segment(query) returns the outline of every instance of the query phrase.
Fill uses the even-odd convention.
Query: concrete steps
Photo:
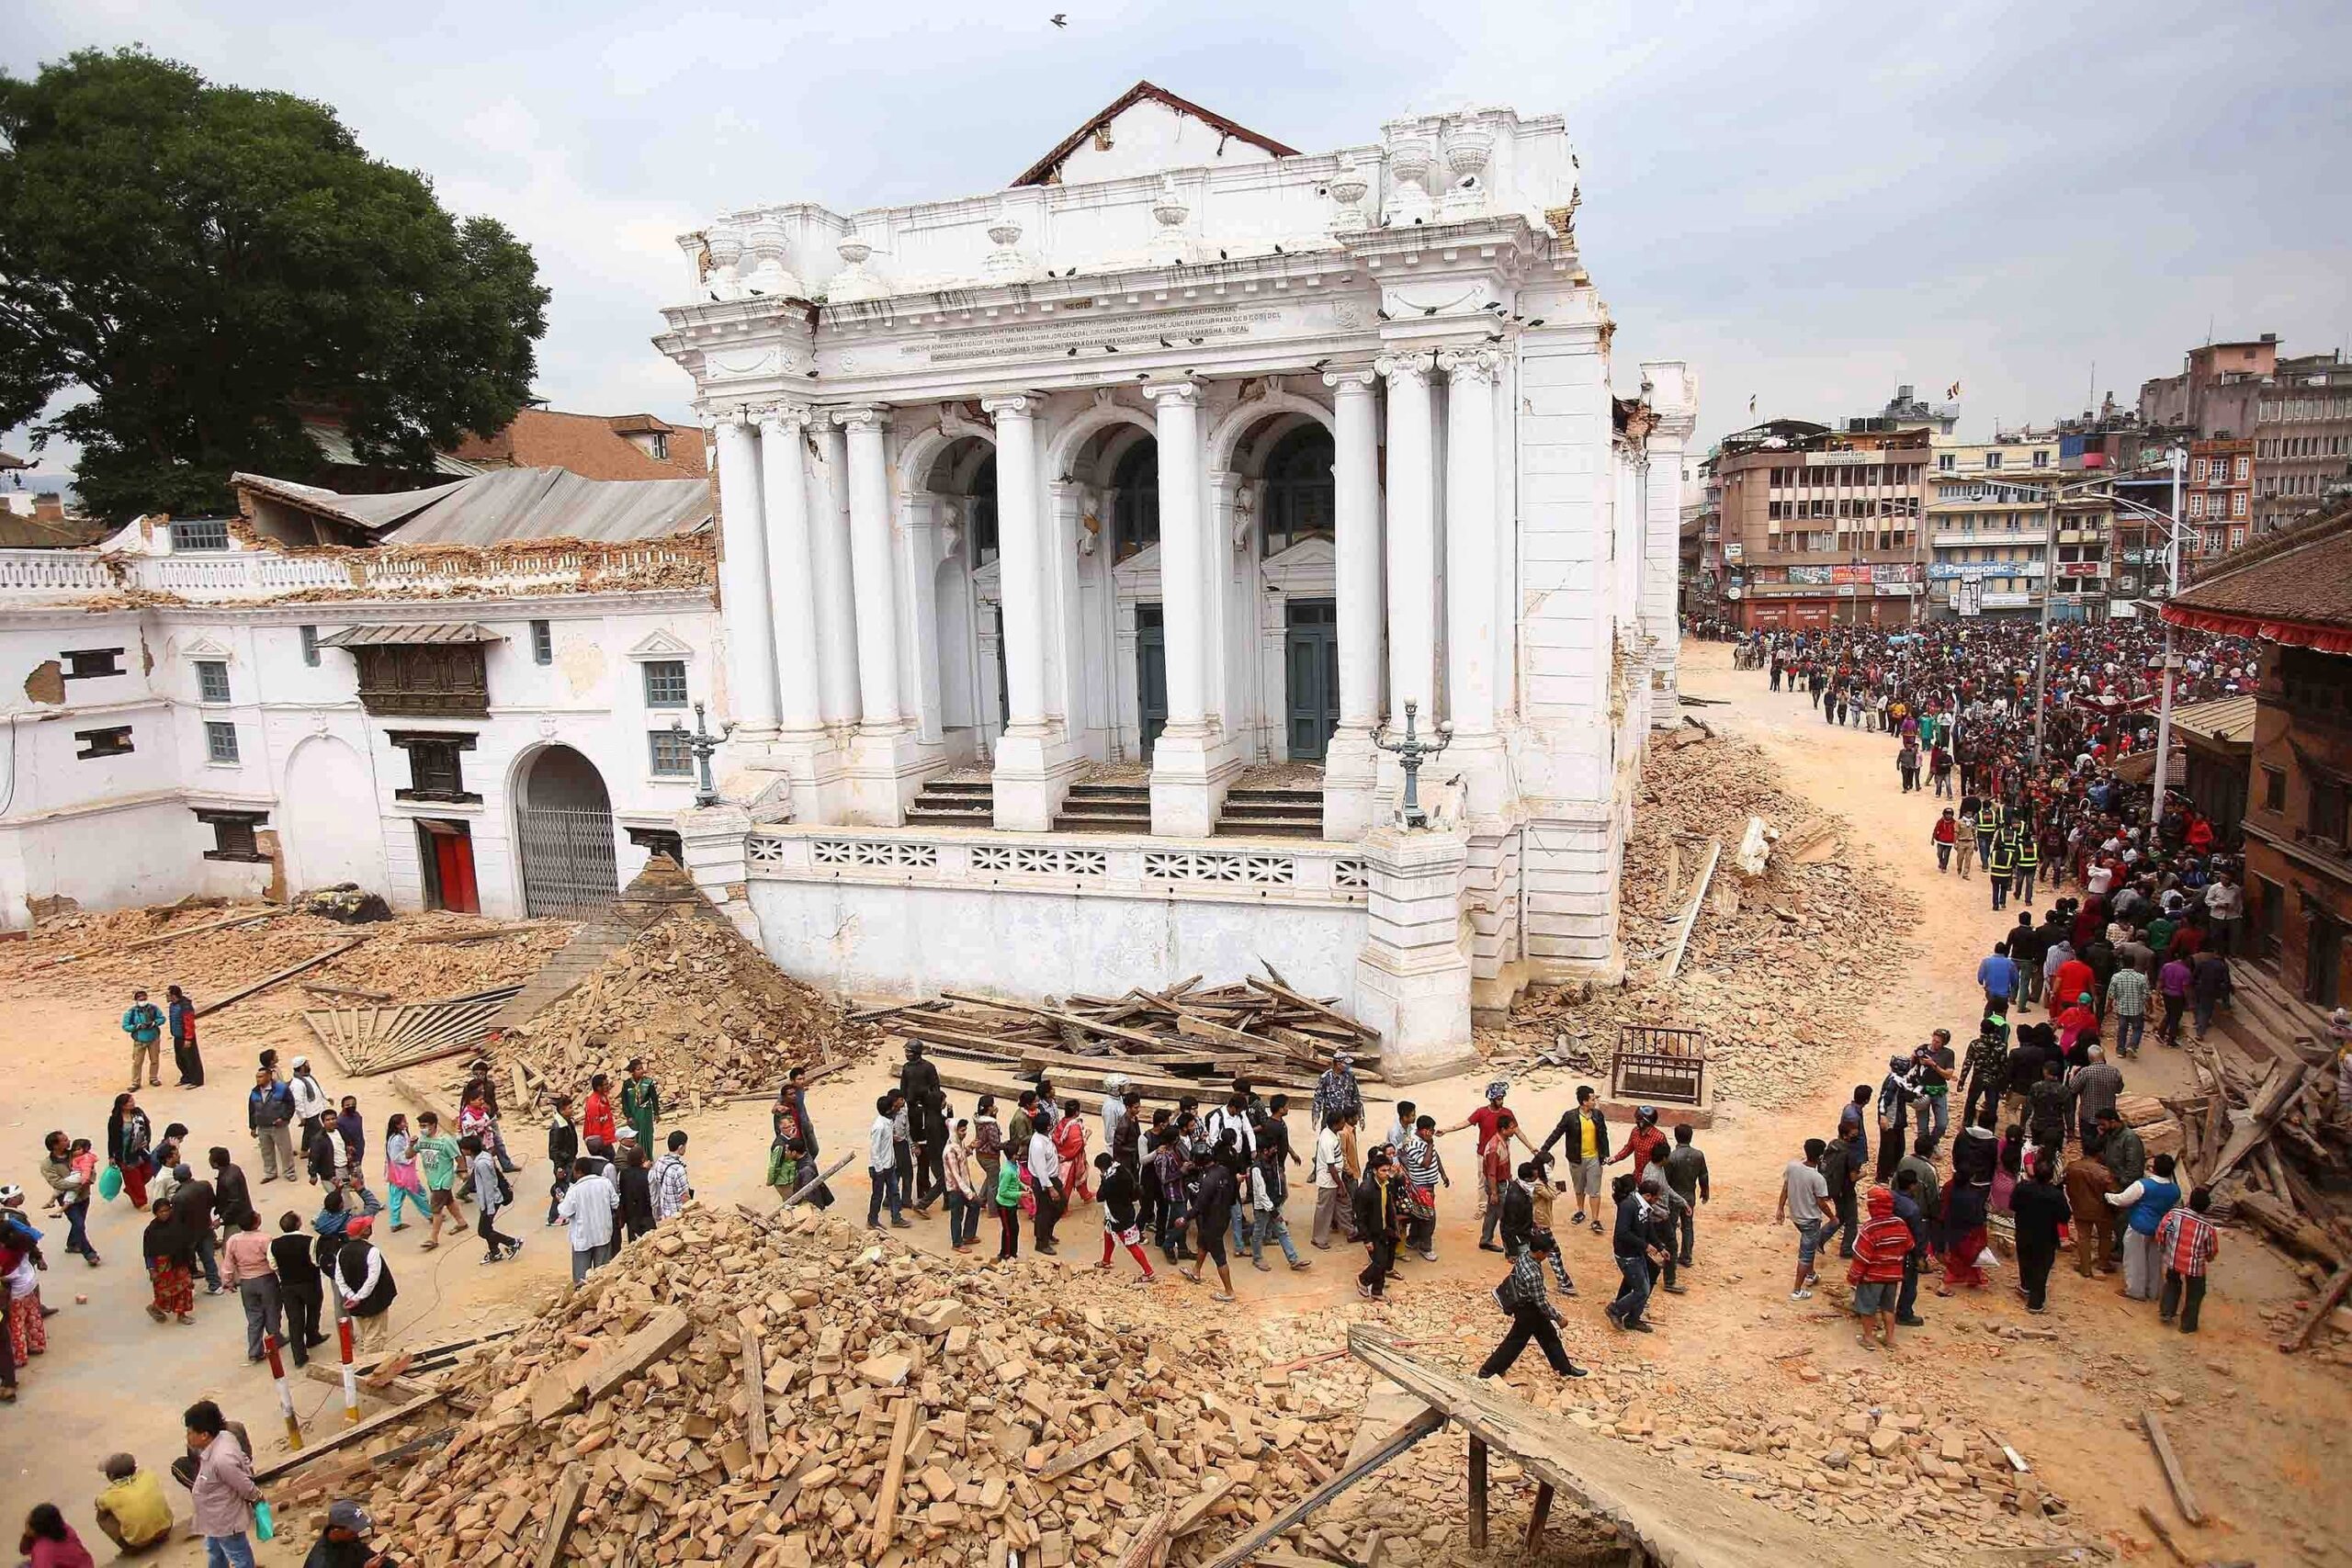
[[[956,780],[936,779],[928,782],[907,808],[910,824],[987,828],[994,826],[992,784],[986,780]]]
[[[1053,822],[1056,830],[1145,834],[1151,830],[1150,802],[1148,784],[1080,783],[1071,784]]]
[[[1227,792],[1215,830],[1217,835],[1318,839],[1322,838],[1322,796],[1319,790],[1286,787],[1237,786]]]

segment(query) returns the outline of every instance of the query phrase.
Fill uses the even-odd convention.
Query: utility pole
[[[2043,734],[2047,699],[2046,682],[2047,654],[2052,626],[2052,605],[2054,579],[2059,488],[2053,477],[2045,491],[2045,534],[2041,618],[2034,672],[2035,701],[2031,754],[2036,769],[2043,765]]]
[[[2168,619],[2165,620],[2157,735],[2154,761],[2151,827],[2161,820],[2167,783],[2175,662],[2174,626]],[[2186,451],[2176,446],[2170,454],[2172,518],[2166,532],[2168,572],[2167,605],[2180,590],[2179,533]]]

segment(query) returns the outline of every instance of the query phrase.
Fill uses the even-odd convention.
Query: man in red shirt
[[[1492,1243],[1498,1223],[1501,1187],[1508,1185],[1510,1139],[1516,1138],[1532,1158],[1540,1153],[1528,1140],[1505,1103],[1510,1087],[1508,1080],[1497,1079],[1486,1086],[1487,1104],[1470,1112],[1462,1122],[1438,1129],[1438,1136],[1467,1128],[1476,1128],[1476,1148],[1483,1163],[1491,1145],[1497,1145],[1502,1160],[1504,1179],[1490,1188],[1482,1179],[1482,1248]]]
[[[1615,1163],[1631,1156],[1634,1159],[1634,1177],[1637,1188],[1650,1163],[1663,1158],[1669,1147],[1668,1140],[1657,1126],[1658,1112],[1654,1107],[1643,1106],[1636,1109],[1635,1125],[1623,1146],[1610,1157],[1606,1163]]]
[[[1894,1196],[1888,1188],[1876,1185],[1867,1194],[1868,1219],[1855,1240],[1853,1259],[1849,1271],[1849,1282],[1854,1287],[1853,1311],[1860,1321],[1860,1341],[1863,1348],[1893,1349],[1892,1334],[1905,1258],[1915,1244],[1909,1226],[1894,1213]],[[1873,1318],[1879,1324],[1881,1343],[1874,1347],[1871,1332]]]

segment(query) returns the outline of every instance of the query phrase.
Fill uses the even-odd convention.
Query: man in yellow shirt
[[[171,1508],[156,1474],[141,1470],[133,1455],[117,1452],[102,1467],[109,1483],[96,1498],[94,1506],[99,1529],[124,1551],[140,1551],[169,1537],[174,1524]]]

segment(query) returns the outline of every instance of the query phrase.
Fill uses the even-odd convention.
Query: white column
[[[1448,378],[1446,477],[1448,712],[1458,743],[1495,734],[1497,716],[1493,583],[1498,568],[1493,400],[1497,355],[1487,350],[1447,350],[1438,359]]]
[[[775,731],[778,709],[773,620],[769,604],[763,497],[757,437],[742,409],[723,413],[717,428],[723,557],[721,581],[733,719],[750,739],[763,739]]]
[[[1683,361],[1644,362],[1641,370],[1657,420],[1649,437],[1651,463],[1647,493],[1642,605],[1643,627],[1652,635],[1649,667],[1652,699],[1651,725],[1656,729],[1679,727],[1678,588],[1682,470],[1695,423],[1696,378]],[[1925,526],[1925,518],[1910,520],[1915,527]]]
[[[995,421],[1001,600],[1003,617],[1009,730],[1039,731],[1046,719],[1044,556],[1036,468],[1034,397],[983,400],[982,407]]]
[[[1329,745],[1325,764],[1324,834],[1327,839],[1355,840],[1371,825],[1376,767],[1370,737],[1380,723],[1384,603],[1375,373],[1368,367],[1329,372],[1323,378],[1335,392],[1335,544],[1340,723]]]
[[[1405,703],[1418,704],[1419,730],[1426,736],[1434,724],[1435,591],[1434,481],[1431,445],[1430,360],[1426,355],[1382,355],[1374,367],[1388,384],[1386,525],[1389,705],[1391,723],[1401,728]]]
[[[810,823],[839,821],[843,805],[842,761],[823,723],[816,581],[805,456],[808,426],[814,415],[805,404],[783,404],[762,412],[760,453],[767,536],[768,595],[774,630],[779,728],[770,761],[791,779],[793,818]]]
[[[1198,389],[1189,383],[1145,389],[1155,405],[1160,539],[1159,548],[1163,610],[1169,731],[1196,735],[1204,729],[1207,716],[1204,648],[1209,585],[1204,580],[1206,551],[1201,490],[1201,443]]]
[[[852,565],[855,604],[856,645],[863,730],[892,731],[904,725],[899,694],[895,576],[891,547],[888,480],[880,408],[864,407],[840,411],[835,416],[846,433]]]
[[[1202,488],[1203,454],[1198,388],[1189,383],[1145,389],[1155,403],[1160,526],[1159,560],[1169,718],[1154,748],[1150,783],[1153,831],[1162,836],[1205,837],[1214,831],[1224,784],[1232,773],[1210,704],[1206,651],[1210,594],[1215,586]]]
[[[817,430],[822,461],[821,480],[811,503],[812,558],[816,581],[815,615],[820,647],[820,702],[823,721],[834,727],[854,726],[860,716],[857,633],[850,536],[845,432],[828,419]]]
[[[762,486],[767,535],[767,587],[775,643],[779,728],[788,732],[820,729],[820,664],[812,544],[803,457],[805,433],[811,412],[806,405],[787,404],[764,410],[760,419]]]

